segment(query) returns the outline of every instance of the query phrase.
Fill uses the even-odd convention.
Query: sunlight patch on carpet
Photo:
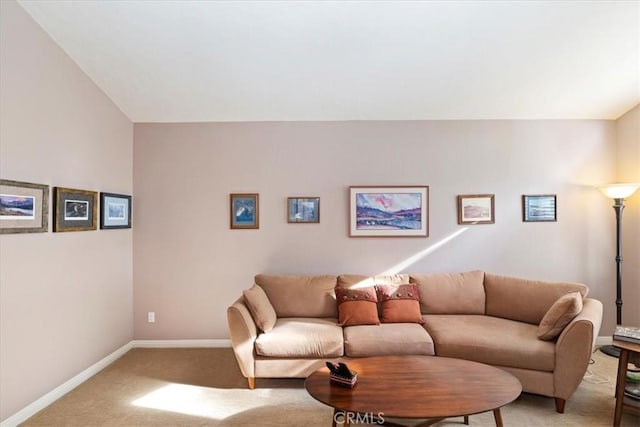
[[[132,405],[146,408],[166,411],[221,420],[236,414],[263,406],[260,402],[263,398],[267,399],[272,394],[270,389],[254,390],[209,388],[183,384],[169,384],[133,401]],[[249,398],[249,392],[253,398]]]

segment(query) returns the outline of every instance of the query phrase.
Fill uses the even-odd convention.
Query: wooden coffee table
[[[358,373],[358,383],[351,389],[330,384],[328,368],[323,368],[312,373],[305,381],[305,389],[315,399],[334,408],[333,427],[337,421],[344,422],[380,424],[383,420],[385,425],[400,425],[385,420],[391,418],[426,419],[420,426],[428,426],[446,418],[463,416],[466,425],[469,415],[492,411],[497,427],[503,426],[499,408],[517,399],[522,390],[521,382],[512,375],[500,369],[484,364],[458,359],[430,356],[383,356],[347,360],[348,367]]]

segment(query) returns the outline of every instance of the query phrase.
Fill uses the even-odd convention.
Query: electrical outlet
[[[155,323],[155,312],[148,312],[148,323]]]

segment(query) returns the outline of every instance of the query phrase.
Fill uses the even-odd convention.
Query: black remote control
[[[338,365],[337,374],[338,375],[343,376],[341,377],[351,378],[354,376],[353,375],[348,367],[345,363],[340,362]]]
[[[325,365],[329,368],[330,372],[336,375],[338,375],[338,367],[335,363],[327,361]]]

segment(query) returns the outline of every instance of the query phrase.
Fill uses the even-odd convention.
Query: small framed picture
[[[474,225],[477,224],[491,224],[495,223],[495,217],[494,213],[495,209],[495,194],[479,194],[475,195],[457,195],[458,207],[458,224]]]
[[[53,232],[84,231],[95,230],[97,227],[97,214],[96,210],[97,196],[98,192],[58,187],[54,187],[54,217]]]
[[[21,233],[36,233],[48,231],[49,193],[49,185],[38,184],[0,179],[0,234]]]
[[[287,221],[290,223],[320,223],[320,197],[289,197],[287,200]]]
[[[100,192],[100,229],[114,229],[131,228],[131,196],[125,195]]]
[[[428,237],[428,230],[429,186],[353,186],[349,188],[350,196],[349,229],[350,237]]]
[[[523,213],[523,222],[553,222],[557,221],[557,214],[556,195],[522,195]]]
[[[230,229],[259,229],[259,193],[232,193],[230,196]]]

